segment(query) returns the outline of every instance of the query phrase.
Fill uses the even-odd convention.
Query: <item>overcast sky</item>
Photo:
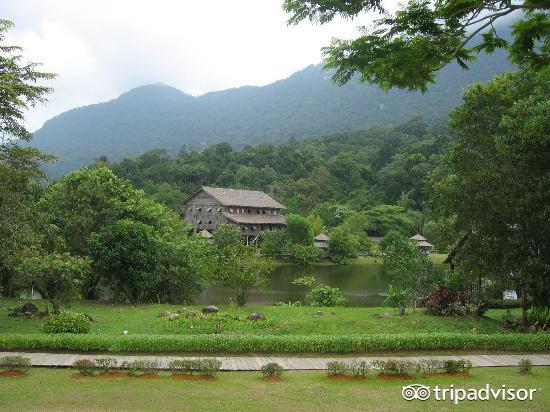
[[[372,21],[372,16],[366,15],[355,21],[338,20],[323,26],[314,26],[308,20],[297,26],[287,27],[286,22],[288,16],[282,11],[282,0],[211,0],[207,1],[161,0],[142,1],[138,0],[46,0],[0,0],[1,17],[14,21],[16,27],[8,33],[7,43],[23,46],[25,59],[44,63],[44,69],[56,73],[60,76],[50,84],[56,89],[46,106],[36,108],[27,113],[27,125],[30,130],[36,130],[49,118],[71,108],[112,99],[131,88],[145,84],[163,82],[193,95],[245,85],[264,85],[286,77],[310,64],[321,62],[320,48],[330,42],[331,37],[350,38],[357,34],[356,26]]]

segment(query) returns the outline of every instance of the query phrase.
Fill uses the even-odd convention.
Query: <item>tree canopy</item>
[[[334,39],[330,45],[323,48],[326,69],[335,69],[334,81],[341,85],[347,83],[358,73],[360,82],[373,83],[385,90],[395,87],[404,89],[427,91],[427,84],[434,83],[435,73],[453,60],[466,69],[477,53],[483,51],[491,53],[498,48],[506,48],[513,63],[547,73],[550,60],[550,20],[548,16],[550,5],[547,0],[525,0],[514,2],[507,0],[468,1],[460,0],[411,0],[399,7],[395,14],[391,14],[385,9],[383,0],[284,0],[283,9],[292,15],[287,23],[296,24],[306,19],[321,24],[329,22],[337,16],[352,19],[363,13],[374,12],[383,16],[370,27],[360,26],[360,36],[353,40]],[[498,35],[493,24],[516,11],[524,12],[522,19],[514,23],[511,42]]]

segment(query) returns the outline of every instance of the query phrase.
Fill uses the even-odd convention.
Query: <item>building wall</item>
[[[182,215],[183,219],[187,222],[193,225],[193,229],[198,232],[203,229],[213,232],[219,224],[236,224],[232,221],[229,221],[223,214],[223,212],[247,215],[263,215],[267,214],[276,215],[280,215],[280,210],[269,208],[239,207],[226,207],[222,205],[205,191],[201,191],[186,202]],[[255,236],[259,233],[269,228],[280,228],[280,225],[254,224],[248,224],[244,225],[240,225],[241,233],[247,236]]]

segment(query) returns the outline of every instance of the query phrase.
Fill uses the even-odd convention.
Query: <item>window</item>
[[[219,208],[218,207],[217,212],[221,212],[222,210],[223,209]]]
[[[260,209],[257,209],[257,214],[260,214]]]
[[[212,210],[212,208],[208,208],[207,211],[207,212],[211,212]]]
[[[200,220],[198,220],[197,223],[200,224],[203,222]]]
[[[256,226],[251,226],[253,227],[250,229],[255,230],[257,229]]]
[[[262,214],[266,214],[266,212],[264,208],[262,211]]]
[[[229,209],[231,214],[232,212],[233,214],[233,209],[232,208]]]
[[[251,211],[252,210],[248,209],[248,213],[251,213]]]
[[[212,220],[209,220],[208,223],[210,226],[212,224]]]
[[[188,211],[192,211],[192,210],[191,206],[189,209],[188,207]]]
[[[201,212],[202,210],[203,209],[199,207],[198,210],[198,212]]]

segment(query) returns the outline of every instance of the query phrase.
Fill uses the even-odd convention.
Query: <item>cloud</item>
[[[47,106],[34,109],[27,114],[27,123],[31,130],[38,128],[46,120],[56,114],[74,107],[111,99],[133,87],[149,83],[163,82],[195,95],[211,91],[246,85],[264,85],[283,78],[304,67],[321,60],[320,48],[329,43],[332,37],[350,38],[356,35],[356,26],[372,20],[368,15],[358,22],[337,20],[326,26],[315,26],[308,22],[290,27],[286,25],[287,16],[281,8],[282,0],[211,0],[207,2],[159,0],[155,1],[103,0],[88,1],[54,0],[39,2],[32,0],[0,0],[3,17],[14,21],[17,27],[9,33],[8,41],[23,47],[25,58],[44,63],[44,69],[58,73],[59,77],[50,83],[55,89]]]

